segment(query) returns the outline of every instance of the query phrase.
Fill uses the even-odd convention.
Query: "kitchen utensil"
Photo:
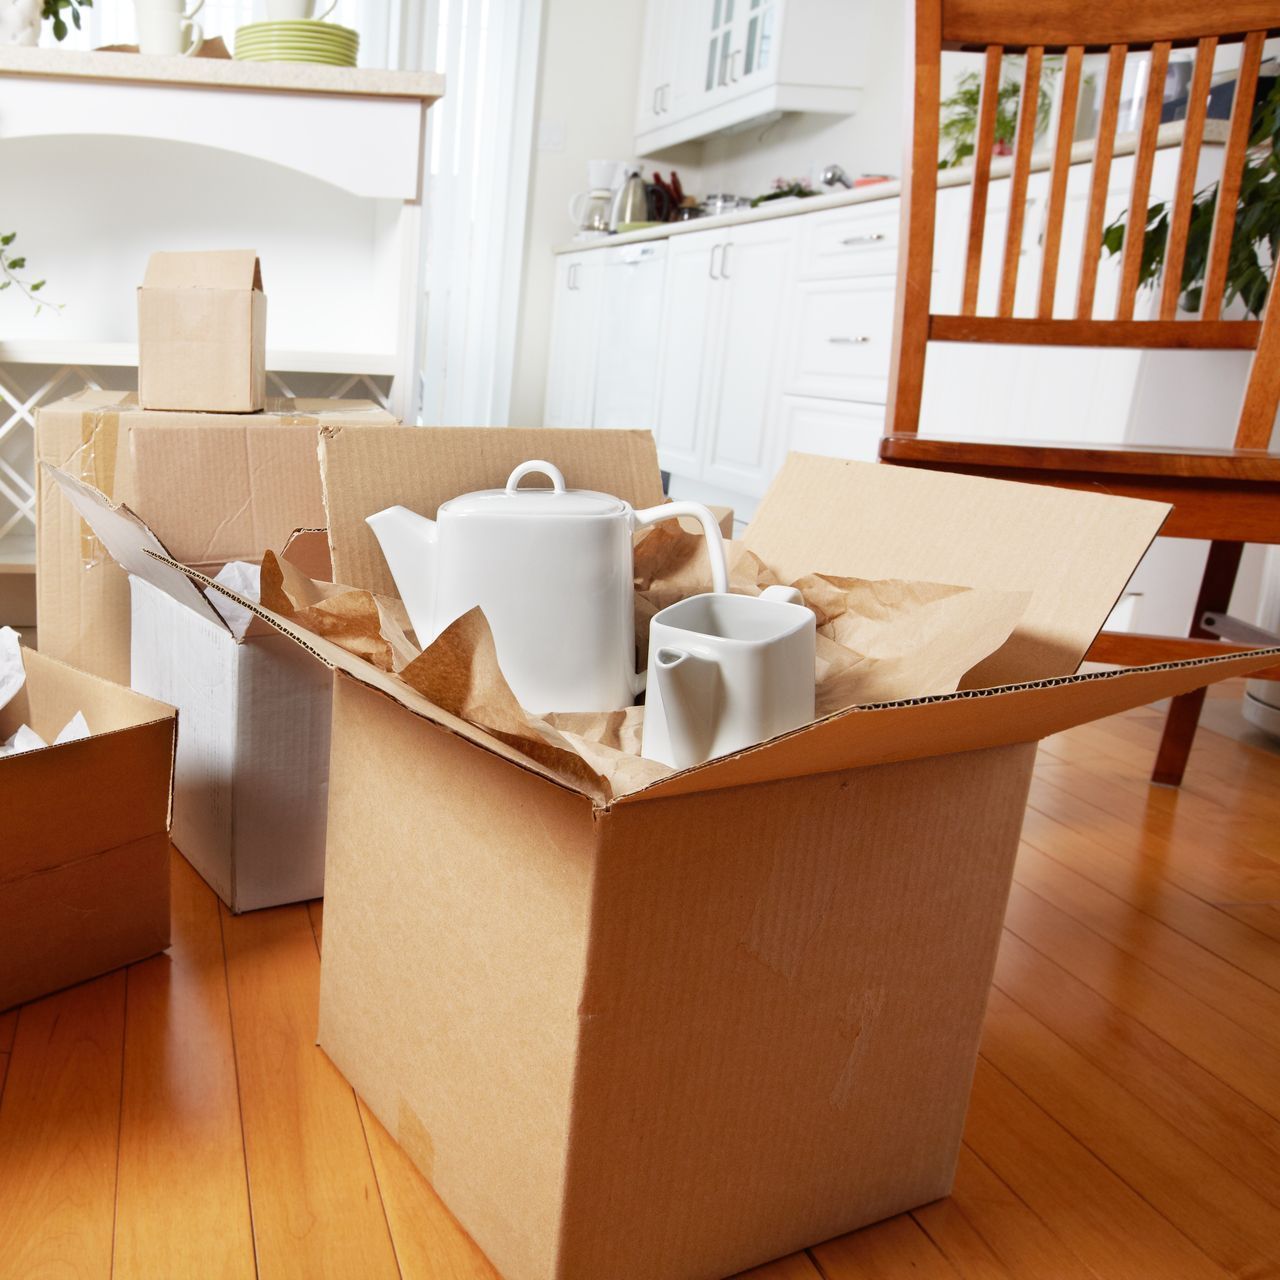
[[[685,198],[685,194],[677,172],[673,170],[670,174],[670,182],[676,205],[679,206],[683,204]]]
[[[354,67],[357,63],[359,40],[358,33],[348,28],[316,20],[293,20],[247,24],[236,31],[234,56],[238,60],[311,62],[330,65]]]
[[[742,749],[808,723],[815,715],[815,616],[794,587],[771,586],[758,597],[712,593],[693,596],[661,610],[651,621],[642,751],[644,756],[682,769]]]
[[[577,238],[589,238],[609,234],[610,210],[613,194],[609,189],[594,189],[587,192],[580,192],[571,197],[569,204],[569,217],[578,226]]]
[[[434,522],[399,505],[366,518],[379,542],[420,644],[425,648],[458,617],[479,605],[492,631],[500,668],[521,705],[531,712],[616,710],[631,705],[646,677],[635,670],[632,535],[637,528],[680,516],[692,516],[701,523],[716,591],[727,590],[726,553],[712,512],[697,503],[673,502],[638,511],[616,496],[566,488],[563,474],[548,461],[525,461],[511,473],[505,488],[462,495],[440,505]],[[551,479],[552,488],[520,489],[520,480],[534,473]]]
[[[701,206],[703,213],[708,216],[715,216],[736,211],[740,208],[749,205],[749,201],[730,194],[711,194],[704,198]]]
[[[649,223],[648,191],[641,174],[641,166],[633,164],[627,164],[623,182],[616,192],[611,206],[609,223],[611,231],[623,232],[645,226]]]
[[[324,0],[265,0],[269,20],[273,22],[304,20],[320,20],[328,16],[336,6],[337,0],[330,0],[326,5]]]
[[[203,43],[203,34],[201,26],[184,15],[181,9],[165,0],[135,0],[138,40],[140,53],[167,56],[193,56],[199,52]]]
[[[656,184],[646,184],[646,207],[649,223],[664,223],[670,220],[675,208],[672,193],[660,179]]]

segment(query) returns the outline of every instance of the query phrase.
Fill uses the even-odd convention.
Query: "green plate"
[[[235,42],[237,46],[288,45],[302,47],[317,47],[341,49],[358,47],[358,41],[354,40],[349,41],[305,36],[272,35],[263,37],[238,35]]]
[[[302,53],[307,52],[335,56],[350,57],[355,56],[358,51],[355,47],[347,48],[337,48],[321,46],[301,45],[281,42],[261,45],[237,43],[236,49],[248,52],[273,52],[277,51]]]
[[[275,22],[266,21],[246,24],[237,29],[237,35],[246,33],[263,34],[277,33],[281,34],[328,33],[338,34],[344,37],[358,38],[358,31],[332,23],[318,20],[283,20]]]
[[[297,62],[355,68],[357,64],[354,58],[331,57],[322,55],[297,53],[245,54],[237,51],[234,60],[268,62]]]

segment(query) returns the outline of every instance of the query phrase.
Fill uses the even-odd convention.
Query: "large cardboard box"
[[[113,505],[98,490],[44,464],[55,483],[128,576],[132,606],[131,687],[179,708],[182,727],[177,746],[172,831],[173,843],[228,907],[237,912],[316,898],[323,895],[331,691],[331,675],[288,640],[251,615],[215,607],[205,591],[149,554],[170,555],[146,523],[126,507]]]
[[[163,951],[169,944],[169,818],[176,718],[173,708],[29,650],[23,649],[26,684],[0,712],[0,741],[26,723],[50,743],[76,711],[83,712],[92,736],[0,759],[0,1010]]]
[[[325,516],[317,456],[317,434],[328,425],[394,424],[391,414],[366,401],[272,399],[262,415],[238,415],[150,412],[139,409],[135,393],[88,390],[40,409],[36,418],[37,457],[95,487],[114,501],[135,506],[175,557],[207,568],[238,559],[257,559],[265,549],[281,549],[294,529],[324,526]],[[41,651],[121,684],[129,681],[129,591],[125,574],[43,471],[37,473],[37,604]]]
[[[252,414],[265,408],[266,301],[258,258],[252,250],[197,252],[159,252],[151,255],[138,299],[139,401],[144,409]]]
[[[850,709],[757,747],[603,799],[281,616],[260,612],[336,672],[319,1042],[508,1280],[713,1280],[945,1195],[951,1186],[1037,739],[1070,726],[1274,662],[1275,653],[1086,675],[1072,674],[1168,510],[1160,504],[792,455],[743,541],[787,582],[811,571],[1021,589],[1033,594],[1022,624],[957,694]],[[657,466],[651,438],[631,432],[555,433],[373,432],[332,432],[321,446],[338,578],[375,589],[387,578],[362,516],[398,500],[428,515],[457,491],[501,485],[514,460],[536,453],[560,464],[570,484],[649,502]]]

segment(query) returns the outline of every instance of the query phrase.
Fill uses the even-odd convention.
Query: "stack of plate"
[[[353,67],[357,65],[358,32],[341,26],[316,20],[259,21],[239,28],[236,33],[234,57],[238,60],[304,62]]]

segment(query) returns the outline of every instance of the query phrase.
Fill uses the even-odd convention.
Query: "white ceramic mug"
[[[169,10],[177,14],[183,19],[192,19],[203,7],[205,0],[196,0],[188,6],[187,0],[134,0],[136,10],[144,8]]]
[[[266,5],[269,21],[321,20],[328,16],[336,6],[337,0],[330,0],[326,6],[320,0],[294,0],[268,0]],[[320,13],[314,10],[322,6]]]
[[[199,52],[204,42],[201,25],[184,16],[180,8],[168,4],[166,0],[135,0],[139,49],[144,54],[193,56]]]
[[[680,769],[743,749],[810,722],[815,714],[816,620],[797,589],[773,585],[758,596],[710,593],[687,598],[663,609],[652,619],[649,637],[649,660],[641,754]]]

